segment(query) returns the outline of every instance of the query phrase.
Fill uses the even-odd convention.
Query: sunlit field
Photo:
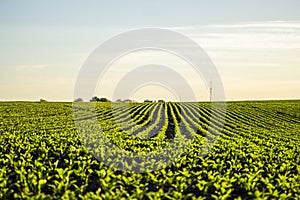
[[[84,109],[84,105],[89,103],[82,103],[83,109],[73,111],[72,103],[36,102],[0,102],[0,108],[0,163],[1,167],[0,176],[0,199],[52,198],[59,199],[64,198],[74,199],[78,198],[93,199],[194,199],[198,198],[215,199],[237,198],[244,199],[262,198],[271,199],[293,199],[300,196],[300,101],[246,101],[244,102],[228,102],[226,113],[222,110],[217,111],[211,116],[211,103],[113,103],[95,103],[96,115],[91,117]],[[132,173],[119,170],[98,161],[89,151],[89,141],[84,144],[74,124],[75,120],[84,121],[96,116],[100,125],[105,124],[104,132],[109,139],[121,148],[134,152],[142,153],[152,151],[163,147],[175,138],[193,138],[190,146],[186,152],[165,168],[156,171],[144,173]],[[201,153],[203,145],[208,138],[216,140],[210,151],[205,154]],[[219,120],[222,116],[226,116],[224,126],[219,125]],[[132,159],[131,163],[122,163],[130,168],[136,161]],[[74,120],[74,113],[79,117]]]

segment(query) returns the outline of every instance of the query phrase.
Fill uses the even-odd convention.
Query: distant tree
[[[89,101],[92,102],[99,102],[101,100],[96,96],[92,97],[93,98]]]
[[[120,99],[118,99],[114,102],[122,102],[122,100]]]
[[[93,98],[89,101],[92,102],[110,102],[110,100],[106,98],[102,97],[100,98],[96,96],[92,97]]]
[[[103,97],[98,100],[101,102],[112,102],[108,99]]]
[[[164,103],[166,101],[162,100],[158,100],[158,103]]]
[[[82,98],[78,98],[73,101],[75,102],[83,102],[83,99]]]
[[[46,102],[48,101],[44,99],[40,99],[40,102]]]

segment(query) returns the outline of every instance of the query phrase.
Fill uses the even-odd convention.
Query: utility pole
[[[210,79],[210,102],[212,102],[212,93],[213,95],[212,91],[213,93],[212,86],[212,79]]]

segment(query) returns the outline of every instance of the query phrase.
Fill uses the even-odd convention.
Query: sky
[[[190,38],[203,48],[218,70],[223,83],[226,100],[267,99],[300,99],[300,2],[296,0],[235,0],[219,1],[215,0],[207,1],[196,0],[184,1],[169,0],[161,1],[132,0],[126,1],[22,1],[9,0],[0,2],[0,100],[27,100],[34,101],[42,98],[54,101],[72,101],[77,77],[83,64],[93,50],[110,38],[123,32],[146,27],[153,27],[166,29],[178,32]],[[121,58],[111,66],[116,68],[108,70],[99,82],[95,95],[116,99],[113,95],[114,88],[127,72],[120,73],[120,66],[125,66],[129,70],[132,65],[140,65],[157,63],[169,65],[173,67],[188,65],[175,57],[162,52],[142,51]],[[146,98],[173,100],[184,99],[184,95],[177,96],[169,88],[155,85],[138,86],[128,97],[141,101]],[[191,85],[197,100],[209,100],[209,90],[201,78],[193,77],[193,71],[186,72],[178,70]]]

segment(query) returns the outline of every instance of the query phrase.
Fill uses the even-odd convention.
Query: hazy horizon
[[[187,3],[178,1],[150,2],[145,1],[117,2],[92,1],[88,3],[77,1],[67,1],[63,2],[55,1],[41,3],[36,1],[17,2],[13,1],[0,1],[0,23],[2,28],[0,34],[0,101],[38,101],[44,99],[51,101],[74,101],[73,94],[77,76],[82,65],[92,51],[104,42],[114,36],[130,30],[147,27],[154,27],[172,30],[180,33],[192,39],[204,49],[218,70],[223,83],[226,101],[253,100],[295,100],[300,99],[300,22],[300,1],[263,1],[239,2],[233,0],[225,2],[211,1],[191,1]],[[121,66],[128,69],[136,64],[163,63],[174,68],[186,65],[179,59],[166,53],[142,51],[130,54],[114,63],[114,68],[100,80],[101,87],[95,91],[95,96],[105,97],[114,101],[118,98],[125,99],[135,99],[139,101],[146,99],[163,99],[167,101],[190,100],[175,95],[167,89],[156,85],[148,85],[138,88],[128,97],[112,97],[114,88],[120,78],[124,76]],[[209,86],[195,77],[192,70],[177,71],[187,79],[195,94],[197,101],[209,101]]]

